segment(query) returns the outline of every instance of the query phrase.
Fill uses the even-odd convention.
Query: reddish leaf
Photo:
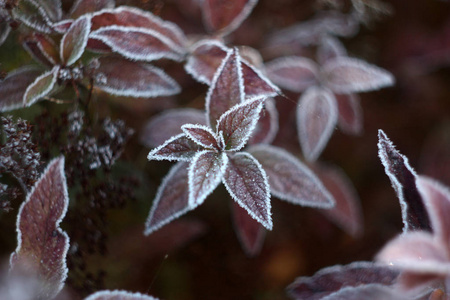
[[[336,102],[334,95],[328,89],[314,86],[306,91],[301,97],[297,109],[297,128],[302,149],[305,158],[309,161],[315,161],[319,156],[325,147],[332,134],[338,118],[338,114]]]
[[[184,134],[179,134],[168,139],[165,143],[158,147],[152,150],[147,156],[148,160],[158,160],[181,161],[189,161],[192,159],[199,149],[198,145]]]
[[[330,208],[334,206],[334,200],[332,196],[323,185],[319,179],[315,176],[313,172],[292,155],[280,148],[268,145],[257,145],[249,148],[249,152],[258,160],[267,174],[271,192],[272,194],[281,199],[298,205],[322,208]]]
[[[244,147],[253,131],[257,123],[265,98],[253,98],[255,99],[248,100],[240,104],[233,107],[221,116],[218,122],[217,132],[223,137],[224,147],[226,150],[237,151]]]
[[[219,150],[220,148],[217,142],[216,137],[209,127],[202,125],[186,124],[181,127],[186,136],[202,147],[212,150]]]
[[[83,53],[86,47],[91,26],[90,16],[83,16],[73,22],[68,30],[64,35],[61,41],[61,46],[60,51],[61,61],[66,65],[71,65],[79,59]]]
[[[278,119],[278,112],[275,105],[273,98],[268,98],[263,106],[263,108],[260,114],[258,122],[247,144],[256,144],[263,143],[270,144],[275,138],[278,131],[279,126]]]
[[[22,204],[19,210],[17,222],[18,245],[15,251],[11,256],[11,269],[22,268],[28,269],[30,274],[35,274],[39,280],[43,281],[42,289],[36,295],[38,299],[52,299],[62,288],[68,272],[66,264],[66,256],[69,246],[69,239],[66,233],[62,231],[59,225],[66,213],[69,202],[65,175],[64,174],[64,158],[60,157],[50,162],[48,167],[27,196],[26,200]]]
[[[336,57],[336,58],[328,61],[323,67],[323,76],[325,79],[327,86],[335,92],[345,94],[357,92],[376,90],[385,87],[394,85],[394,76],[385,70],[360,60],[347,57]]]
[[[9,73],[4,80],[0,82],[0,95],[2,95],[0,99],[0,111],[2,112],[11,110],[23,107],[23,98],[25,91],[30,84],[34,82],[39,75],[40,71],[34,67],[28,66],[24,66]]]
[[[339,114],[338,119],[338,125],[341,130],[346,133],[356,135],[360,135],[363,130],[363,115],[359,97],[355,94],[343,94],[339,95],[335,94]]]
[[[110,46],[106,45],[105,43],[100,40],[90,37],[89,38],[86,47],[87,48],[91,51],[93,52],[102,53],[111,53],[113,52]]]
[[[282,88],[295,92],[301,92],[310,87],[316,84],[319,71],[317,65],[311,59],[300,57],[286,57],[284,58],[277,59],[266,64],[266,71],[270,79],[276,84]]]
[[[261,250],[264,241],[265,233],[266,232],[264,228],[261,224],[250,217],[246,210],[241,207],[233,200],[232,205],[233,221],[234,227],[240,242],[244,250],[248,256],[252,257],[257,255]]]
[[[192,160],[189,170],[188,177],[189,175],[189,207],[196,207],[204,202],[207,196],[212,193],[219,184],[220,183],[228,163],[228,156],[224,153],[218,153],[207,150],[197,153]]]
[[[115,95],[133,97],[153,97],[173,95],[179,93],[180,89],[177,83],[160,69],[147,64],[129,61],[119,57],[111,56],[98,58],[100,65],[96,72],[104,75],[106,82],[98,82],[95,86],[111,94]]]
[[[240,25],[248,16],[258,1],[256,0],[235,0],[231,1],[217,0],[204,0],[202,8],[203,14],[203,19],[206,27],[212,32],[220,32],[223,36],[233,31],[240,26]]]
[[[175,219],[196,207],[189,204],[188,168],[188,162],[180,162],[173,166],[172,168],[163,180],[158,189],[155,199],[154,199],[150,213],[146,221],[144,234],[148,235]]]
[[[73,18],[77,18],[84,14],[97,12],[103,9],[110,9],[114,8],[115,4],[115,0],[76,0],[71,9],[69,15]]]
[[[59,33],[64,34],[69,29],[71,25],[74,21],[73,19],[66,19],[52,24],[52,29]]]
[[[167,110],[148,121],[144,127],[140,136],[141,143],[148,147],[154,147],[163,143],[171,137],[182,133],[181,126],[185,124],[197,124],[206,125],[205,113],[199,110],[183,108],[181,109],[175,109]]]
[[[431,231],[430,220],[425,208],[424,202],[417,189],[416,182],[417,174],[410,166],[407,158],[398,152],[393,144],[382,130],[379,130],[378,135],[378,154],[388,176],[400,202],[402,213],[402,218],[404,226],[402,231],[406,232],[412,230],[426,230]]]
[[[46,14],[52,22],[60,20],[62,16],[62,7],[61,0],[39,0],[35,2],[46,12]]]
[[[56,81],[57,73],[59,69],[59,66],[55,66],[52,70],[46,72],[35,79],[35,81],[28,86],[23,97],[23,105],[28,106],[32,105],[41,98],[49,94],[55,85]]]
[[[328,35],[322,39],[318,49],[317,58],[317,59],[321,65],[325,64],[326,62],[327,61],[335,58],[341,56],[347,56],[347,52],[343,44],[336,38]]]
[[[232,197],[240,206],[246,210],[251,217],[257,221],[267,229],[271,230],[273,226],[271,216],[270,189],[268,182],[267,176],[259,162],[251,155],[245,152],[241,152],[230,156],[227,168],[223,177],[223,182],[226,188]]]
[[[267,97],[271,97],[275,96],[280,92],[278,88],[270,82],[270,80],[266,78],[263,74],[246,62],[242,60],[242,71],[244,83],[244,92],[246,97],[260,97],[262,96]]]
[[[157,298],[139,293],[133,293],[125,291],[113,290],[114,291],[106,290],[102,290],[104,291],[99,291],[91,295],[84,299],[85,300],[158,300]]]
[[[46,12],[43,7],[34,0],[20,0],[17,5],[12,11],[13,16],[27,26],[31,28],[40,32],[47,33],[52,33],[51,22]]]
[[[215,74],[206,98],[207,122],[213,130],[216,129],[216,123],[221,116],[232,107],[244,101],[244,86],[241,67],[240,58],[236,48],[231,53],[230,51]]]
[[[57,47],[52,39],[45,35],[37,33],[33,33],[33,34],[25,38],[23,45],[24,47],[30,54],[34,59],[43,64],[51,67],[59,63],[59,55],[57,49]]]

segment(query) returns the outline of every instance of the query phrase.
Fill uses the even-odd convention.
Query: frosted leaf
[[[17,221],[17,229],[18,245],[10,260],[12,270],[18,269],[27,270],[31,274],[35,274],[43,284],[36,296],[40,299],[51,299],[62,289],[68,272],[66,261],[66,256],[69,246],[69,238],[66,233],[62,231],[59,225],[66,213],[69,203],[66,180],[64,173],[64,158],[60,157],[51,161],[41,177],[29,193],[19,209]]]
[[[3,81],[0,81],[0,95],[2,95],[0,98],[0,112],[8,111],[19,108],[23,107],[23,98],[25,91],[29,85],[33,83],[39,75],[40,71],[36,68],[31,66],[25,66],[11,72],[7,75]]]
[[[59,33],[64,34],[69,29],[71,25],[74,21],[73,19],[66,19],[52,24],[52,29]]]
[[[69,66],[76,62],[81,56],[83,54],[87,44],[88,38],[89,33],[91,28],[91,22],[89,16],[82,16],[74,22],[72,24],[68,30],[64,35],[61,41],[60,54],[61,60],[65,65]]]
[[[163,143],[171,137],[182,133],[181,126],[185,124],[197,124],[206,125],[206,118],[204,112],[196,109],[182,108],[180,109],[175,109],[167,110],[151,119],[145,124],[140,136],[141,143],[148,147],[154,147]]]
[[[107,290],[102,290],[104,291],[99,291],[93,294],[92,294],[83,300],[158,300],[158,299],[148,295],[146,295],[139,293],[134,293],[126,291],[114,290],[113,291]]]
[[[387,71],[364,61],[358,59],[346,57],[337,57],[326,62],[322,70],[323,77],[328,87],[335,92],[344,94],[376,90],[393,85],[395,81],[393,75]]]
[[[219,68],[216,72],[213,80],[207,94],[205,102],[208,123],[213,130],[215,130],[217,120],[227,111],[232,107],[244,101],[244,85],[239,54],[235,48],[234,50],[229,52]]]
[[[38,3],[40,7],[42,7],[46,14],[52,22],[57,21],[59,21],[62,17],[62,7],[61,0],[39,0],[35,3]]]
[[[405,295],[404,291],[400,291],[394,287],[377,284],[365,284],[360,286],[352,287],[347,287],[343,288],[337,292],[323,298],[321,300],[362,300],[360,299],[369,300],[383,300],[387,299],[392,300],[410,300],[412,297]]]
[[[0,46],[2,45],[9,35],[10,31],[11,31],[11,27],[8,23],[3,21],[4,22],[0,22]]]
[[[92,13],[97,12],[103,9],[108,9],[114,8],[115,4],[115,0],[76,0],[74,4],[73,4],[69,14],[72,18],[77,18],[87,13]]]
[[[258,0],[235,0],[231,1],[215,0],[204,0],[202,4],[203,20],[206,28],[211,32],[220,32],[221,35],[226,35],[238,28],[251,12]]]
[[[196,153],[189,167],[189,207],[196,207],[204,202],[207,196],[213,192],[220,183],[228,163],[228,156],[224,153],[219,153],[207,150]]]
[[[314,86],[310,88],[301,96],[297,110],[297,128],[301,147],[305,158],[309,161],[314,161],[318,158],[328,142],[332,134],[338,118],[338,114],[336,102],[334,95],[327,89]]]
[[[211,130],[210,128],[204,125],[186,124],[181,127],[181,128],[188,138],[189,138],[202,147],[212,150],[216,149],[217,150],[221,149],[217,142],[215,134]]]
[[[153,97],[173,95],[179,93],[180,89],[179,85],[162,70],[148,64],[129,61],[119,57],[111,56],[105,56],[98,59],[101,66],[96,70],[98,74],[103,74],[107,82],[98,82],[95,86],[111,94],[115,95],[133,97]]]
[[[320,208],[330,208],[334,206],[334,201],[333,197],[313,172],[296,158],[284,150],[278,147],[267,145],[257,145],[249,148],[248,150],[261,164],[267,175],[271,193],[275,196],[281,199],[298,205],[315,207]]]
[[[45,35],[38,33],[34,33],[24,39],[23,45],[26,51],[37,61],[47,66],[51,67],[59,63],[59,55],[57,50],[57,46],[55,44],[52,39]]]
[[[258,122],[253,132],[248,141],[248,144],[256,144],[263,143],[270,144],[275,138],[279,128],[278,116],[278,112],[275,105],[273,98],[268,98],[265,102],[261,111]]]
[[[266,231],[264,227],[250,216],[245,209],[240,206],[234,201],[232,201],[232,210],[233,222],[236,233],[243,249],[248,256],[252,257],[257,255],[261,250],[264,240]]]
[[[147,220],[146,219],[144,234],[148,235],[182,215],[195,208],[195,207],[189,205],[188,167],[190,163],[184,162],[180,162],[173,166],[164,179],[159,187]]]
[[[43,7],[34,0],[20,0],[17,5],[12,11],[13,17],[19,20],[24,24],[29,27],[40,32],[47,33],[47,34],[52,33],[53,30],[51,26],[51,22],[46,12]]]
[[[249,215],[267,229],[271,230],[273,226],[271,216],[270,189],[266,173],[260,164],[251,154],[244,152],[240,152],[230,156],[227,168],[222,180],[226,188],[234,200],[243,208],[247,211]]]
[[[341,130],[346,133],[354,135],[360,135],[363,130],[363,112],[360,104],[360,100],[357,94],[335,94],[336,101],[337,103],[339,116],[338,117],[338,125]]]
[[[53,69],[44,73],[35,79],[35,81],[28,86],[23,97],[23,106],[29,106],[33,104],[41,98],[49,94],[55,85],[56,81],[57,73],[59,69],[59,66],[55,66]]]
[[[333,294],[344,288],[356,287],[371,284],[378,284],[386,286],[391,286],[395,281],[399,273],[397,270],[384,264],[380,264],[369,262],[356,262],[346,265],[337,265],[325,268],[320,270],[310,277],[298,277],[288,288],[288,294],[294,299],[307,299],[312,300],[327,299],[323,297]]]
[[[416,182],[417,175],[410,165],[407,158],[398,152],[393,144],[382,130],[379,130],[378,135],[378,154],[388,176],[399,200],[402,212],[402,218],[404,226],[402,231],[406,232],[412,230],[426,230],[431,231],[430,220],[425,207],[424,200],[419,193],[417,189]]]
[[[335,58],[341,56],[347,56],[347,52],[343,44],[337,38],[330,35],[326,35],[328,36],[323,37],[317,51],[317,58],[318,62],[322,65],[326,63],[327,61]]]
[[[258,121],[259,117],[265,98],[258,97],[258,98],[251,99],[244,102],[233,107],[221,116],[218,122],[217,131],[223,137],[224,149],[232,151],[238,151],[244,147],[253,131]]]
[[[98,39],[93,38],[90,35],[87,43],[86,48],[93,52],[105,54],[107,53],[111,53],[113,52],[112,48],[100,40]]]
[[[163,35],[157,31],[151,29],[139,27],[131,27],[113,25],[105,27],[102,27],[94,31],[90,35],[91,38],[97,39],[109,46],[112,50],[129,59],[134,60],[140,60],[149,61],[166,58],[178,61],[182,61],[184,54],[184,49],[175,44],[172,40]]]
[[[295,92],[301,92],[317,83],[318,72],[318,68],[315,62],[307,58],[301,57],[296,57],[287,57],[276,59],[266,64],[266,72],[268,77],[276,84],[282,88]]]
[[[166,141],[165,143],[149,152],[148,157],[147,155],[148,160],[158,160],[181,161],[189,161],[192,159],[199,149],[199,146],[185,135],[184,133],[174,136]]]
[[[244,84],[244,90],[245,96],[250,98],[259,96],[270,97],[276,96],[280,91],[274,84],[259,71],[255,68],[245,61],[242,61],[241,68],[242,66],[242,73]]]

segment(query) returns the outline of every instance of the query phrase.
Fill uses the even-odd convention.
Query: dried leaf
[[[226,188],[232,197],[240,206],[246,210],[251,217],[257,221],[267,229],[271,230],[273,226],[271,216],[270,189],[266,173],[258,161],[251,155],[245,152],[240,152],[230,156],[227,168],[223,177],[223,182]]]
[[[315,176],[313,172],[296,158],[284,150],[275,146],[265,145],[257,145],[249,148],[248,150],[260,163],[267,174],[271,192],[272,194],[281,199],[298,205],[315,207],[320,208],[330,208],[334,206],[334,200],[332,196],[319,179]]]
[[[114,8],[115,4],[115,0],[76,0],[71,9],[69,15],[73,18],[77,18],[84,14],[97,12],[103,9],[110,9]]]
[[[253,132],[248,141],[248,145],[257,144],[270,144],[275,138],[279,128],[278,117],[278,112],[275,105],[273,98],[268,98],[265,102],[261,111],[258,122]]]
[[[338,114],[336,102],[334,95],[328,89],[314,86],[306,91],[301,97],[297,109],[297,129],[302,150],[305,157],[308,161],[314,161],[318,158],[328,142],[332,134],[338,118]]]
[[[89,33],[91,28],[91,22],[89,16],[82,16],[72,23],[70,27],[63,37],[61,41],[61,45],[60,52],[61,60],[65,65],[69,66],[76,62],[81,56],[83,54],[87,44],[88,38]]]
[[[93,294],[92,294],[83,300],[158,300],[157,298],[139,293],[133,293],[126,291],[112,290],[114,291],[106,290],[102,290],[104,291],[99,291]]]
[[[238,151],[244,147],[253,131],[257,123],[265,98],[258,97],[244,102],[233,107],[221,116],[218,122],[217,131],[223,137],[224,149],[234,151]]]
[[[430,220],[425,207],[424,201],[419,193],[417,189],[416,182],[417,174],[410,166],[407,158],[398,152],[393,144],[382,130],[379,130],[378,135],[378,154],[388,176],[400,202],[402,213],[402,218],[404,226],[402,231],[406,232],[412,230],[424,230],[431,231]]]
[[[357,92],[370,91],[379,89],[393,85],[395,81],[393,75],[385,70],[361,60],[347,57],[336,57],[336,58],[328,61],[323,67],[323,77],[325,78],[326,84],[330,89],[337,93],[345,94]]]
[[[22,0],[18,2],[18,4],[12,11],[13,17],[19,20],[24,24],[29,27],[40,32],[49,34],[53,31],[50,20],[48,16],[46,11],[34,0]]]
[[[23,97],[23,102],[22,102],[24,106],[29,106],[33,104],[41,98],[49,94],[51,90],[52,90],[56,83],[56,79],[58,70],[59,70],[59,66],[55,66],[52,70],[46,72],[35,79],[35,81],[28,86]]]
[[[210,128],[204,125],[186,124],[181,127],[186,136],[202,147],[212,150],[216,149],[217,150],[221,149],[217,142],[215,134],[211,130]]]
[[[39,280],[43,281],[42,289],[37,293],[37,299],[52,299],[62,288],[68,272],[66,261],[66,256],[69,246],[69,238],[66,233],[62,231],[59,225],[66,213],[69,203],[66,180],[64,173],[64,158],[60,157],[50,162],[48,167],[27,196],[26,200],[22,204],[19,210],[17,222],[18,245],[15,251],[11,256],[11,269],[21,268],[28,269],[30,273],[35,274]]]
[[[56,45],[52,39],[45,35],[38,33],[33,33],[33,34],[25,38],[23,45],[24,47],[33,58],[44,65],[51,67],[59,63],[59,56]]]
[[[132,62],[119,57],[111,56],[106,56],[98,59],[100,64],[97,72],[104,75],[106,82],[98,82],[95,86],[111,94],[115,95],[133,97],[153,97],[173,95],[180,92],[180,86],[160,69],[144,63]]]
[[[189,161],[192,159],[199,149],[198,145],[183,133],[169,138],[165,143],[149,152],[148,157],[147,155],[148,160],[158,160],[181,161]]]
[[[363,130],[363,114],[358,95],[354,94],[340,94],[342,95],[335,94],[339,114],[338,119],[338,125],[341,130],[346,133],[354,135],[360,135]]]

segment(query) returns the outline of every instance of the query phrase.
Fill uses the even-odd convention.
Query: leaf
[[[269,78],[276,84],[282,88],[295,92],[301,92],[316,84],[319,72],[316,63],[307,58],[301,57],[296,57],[285,57],[274,60],[266,64],[266,72]]]
[[[313,172],[292,155],[281,148],[269,145],[256,145],[250,147],[248,150],[261,164],[267,175],[270,188],[272,194],[281,199],[298,205],[315,207],[320,208],[330,208],[334,206],[334,200],[332,196]]]
[[[264,144],[270,144],[275,138],[278,131],[279,126],[278,119],[278,112],[275,105],[273,98],[267,98],[260,113],[259,119],[255,128],[253,132],[248,141],[248,145],[261,143]]]
[[[196,154],[199,149],[199,147],[195,142],[190,139],[183,133],[172,137],[165,142],[165,143],[149,152],[147,159],[150,160],[158,160],[181,161],[190,161]]]
[[[402,212],[403,228],[403,232],[407,232],[411,230],[424,230],[431,231],[430,220],[425,207],[424,201],[417,190],[416,181],[417,176],[415,171],[410,166],[407,158],[398,152],[393,144],[382,130],[378,130],[378,154],[388,176],[399,200]]]
[[[322,73],[327,86],[332,90],[337,93],[345,94],[357,92],[370,91],[379,89],[393,85],[395,81],[393,75],[385,70],[358,59],[346,57],[337,57],[334,59],[330,60],[323,66]]]
[[[347,265],[337,265],[325,268],[320,270],[310,277],[298,277],[288,288],[288,292],[291,297],[295,299],[305,299],[312,300],[325,299],[326,295],[331,295],[346,287],[356,287],[371,284],[378,284],[388,286],[392,285],[400,272],[386,265],[369,262],[355,262]]]
[[[272,97],[277,95],[281,91],[274,84],[259,71],[248,63],[243,60],[241,64],[244,84],[244,92],[245,96],[249,98],[256,97],[262,97],[260,96],[268,97]]]
[[[115,4],[115,0],[76,0],[74,4],[73,4],[69,14],[72,18],[77,18],[85,14],[90,13],[94,13],[99,11],[103,9],[110,9],[114,8]]]
[[[260,97],[252,99],[246,101],[233,107],[221,116],[218,122],[217,132],[223,137],[224,149],[232,151],[238,151],[244,147],[253,131],[257,123],[265,98]]]
[[[181,126],[185,124],[197,124],[206,125],[206,118],[204,112],[196,109],[182,108],[180,109],[173,109],[167,110],[151,119],[145,124],[140,136],[141,143],[148,147],[154,147],[163,143],[168,139],[183,132]],[[164,131],[160,129],[164,127]]]
[[[62,288],[68,272],[66,261],[66,256],[69,246],[69,238],[66,233],[62,231],[59,225],[66,213],[69,203],[66,180],[64,173],[64,158],[60,157],[51,161],[41,177],[36,183],[19,209],[17,223],[18,245],[15,251],[11,256],[11,269],[20,268],[24,268],[28,269],[30,273],[36,274],[38,278],[44,282],[41,290],[36,295],[38,299],[52,299]]]
[[[404,292],[397,289],[391,287],[378,284],[366,284],[361,286],[351,287],[347,287],[343,288],[337,292],[323,298],[321,300],[358,300],[362,299],[367,300],[383,300],[387,299],[392,300],[409,300],[411,297],[406,296]]]
[[[297,109],[297,128],[301,147],[305,158],[309,161],[314,161],[318,158],[328,142],[332,134],[338,118],[338,114],[336,102],[334,95],[328,89],[314,86],[306,91],[301,97]]]
[[[217,142],[216,137],[209,127],[202,125],[186,124],[181,127],[186,136],[202,147],[212,150],[219,150],[220,148]]]
[[[240,206],[246,210],[251,217],[257,221],[267,229],[271,230],[273,226],[271,216],[270,189],[266,173],[260,164],[251,154],[244,152],[239,152],[229,157],[229,162],[222,180],[227,190],[232,197]]]
[[[342,56],[347,56],[347,52],[343,44],[337,38],[330,35],[326,35],[328,36],[323,37],[317,51],[317,60],[319,61],[320,65],[325,65],[326,61]]]
[[[52,70],[46,72],[35,79],[35,81],[28,86],[23,97],[23,106],[29,106],[33,104],[41,98],[49,94],[51,90],[52,90],[56,83],[56,79],[58,70],[59,70],[59,66],[55,66]]]
[[[97,71],[105,77],[106,82],[98,82],[95,86],[111,94],[120,96],[135,97],[153,97],[174,95],[180,92],[180,86],[160,69],[147,64],[129,61],[119,57],[111,56],[105,56],[98,59],[100,65]]]
[[[244,86],[239,55],[236,49],[229,52],[219,68],[216,72],[206,97],[205,104],[206,108],[208,125],[214,130],[216,129],[216,122],[222,115],[232,107],[244,101]]]
[[[85,300],[158,300],[157,298],[139,293],[133,293],[126,291],[112,290],[114,291],[106,290],[102,290],[104,291],[99,291],[85,298]]]
[[[232,1],[216,0],[204,0],[202,8],[203,16],[203,20],[206,28],[211,32],[220,32],[221,35],[226,35],[238,28],[251,12],[258,1],[256,0],[236,0]]]
[[[253,257],[260,253],[264,240],[266,231],[262,225],[251,217],[249,215],[246,210],[241,207],[234,201],[232,201],[232,210],[233,222],[236,233],[244,251],[249,257]]]
[[[205,150],[197,153],[194,157],[189,167],[189,171],[188,175],[189,179],[189,206],[196,207],[204,202],[208,195],[211,194],[220,183],[228,163],[228,156],[224,153],[217,153],[209,150]]]
[[[60,52],[61,60],[65,65],[69,66],[76,62],[81,56],[83,54],[87,44],[88,38],[89,33],[91,28],[91,22],[89,16],[82,16],[75,21],[64,35],[61,41],[61,45]]]
[[[34,33],[24,39],[23,45],[25,49],[34,59],[44,65],[51,67],[59,63],[59,57],[57,47],[52,39],[51,39],[45,35],[38,33]]]
[[[180,162],[173,166],[164,179],[159,187],[147,220],[146,219],[144,234],[148,235],[196,207],[189,204],[188,168],[188,162]]]
[[[358,95],[354,94],[335,94],[339,114],[338,119],[338,125],[341,130],[346,133],[354,135],[360,135],[363,130],[363,114]]]
[[[40,5],[34,0],[20,0],[17,5],[12,11],[13,17],[19,20],[24,24],[29,27],[40,32],[50,34],[53,30],[51,26],[51,22],[44,8]]]
[[[59,21],[62,17],[62,7],[61,0],[39,0],[35,3],[38,3],[41,8],[46,12],[46,14],[52,22]]]
[[[0,81],[0,95],[2,95],[0,99],[0,112],[8,111],[19,108],[23,107],[23,98],[25,91],[30,84],[39,76],[40,72],[37,68],[30,66],[25,66],[11,72],[7,75],[3,81]]]
[[[9,35],[9,34],[11,30],[11,25],[6,22],[2,21],[1,23],[0,21],[0,46],[2,45]]]
[[[165,58],[171,59],[177,61],[181,61],[185,53],[183,49],[177,45],[171,40],[157,31],[151,29],[139,27],[131,27],[112,25],[111,26],[103,27],[91,32],[90,37],[101,41],[110,47],[113,51],[118,53],[126,58],[133,60],[139,60],[150,61]]]
[[[59,33],[63,34],[67,32],[67,31],[70,27],[74,21],[73,19],[67,19],[51,24],[52,29]]]

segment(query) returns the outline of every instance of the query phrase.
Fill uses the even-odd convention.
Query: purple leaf
[[[100,65],[96,72],[103,74],[106,80],[105,82],[98,82],[95,86],[111,94],[115,95],[133,97],[153,97],[173,95],[179,93],[180,89],[179,85],[171,78],[160,69],[147,64],[129,61],[119,57],[110,56],[98,58]]]
[[[69,15],[73,18],[77,18],[84,14],[97,12],[103,9],[110,9],[114,8],[115,4],[115,0],[76,0],[71,9]]]
[[[49,94],[55,85],[56,81],[57,73],[59,69],[59,66],[55,66],[52,70],[46,72],[35,79],[35,81],[28,86],[23,97],[23,105],[28,106],[34,104],[38,100],[43,97]]]
[[[347,56],[347,53],[345,48],[343,44],[336,38],[332,36],[329,35],[323,38],[322,38],[321,42],[318,48],[317,59],[321,65],[324,65],[328,60],[333,59],[340,56]]]
[[[278,112],[275,105],[273,98],[268,98],[263,106],[263,109],[261,110],[258,122],[249,140],[248,139],[248,144],[257,144],[261,143],[266,144],[270,144],[275,138],[278,131],[279,126],[278,119]]]
[[[0,81],[0,95],[3,95],[0,99],[0,111],[2,112],[11,110],[23,107],[23,98],[25,91],[30,84],[39,76],[40,72],[37,68],[30,66],[25,66],[11,72],[7,75],[3,81]]]
[[[216,129],[216,122],[222,115],[232,107],[244,101],[244,86],[240,58],[236,48],[232,52],[230,51],[215,74],[206,98],[207,122],[213,130]]]
[[[338,118],[338,114],[336,102],[334,95],[328,89],[314,86],[306,91],[301,97],[297,109],[297,128],[301,146],[305,158],[309,161],[315,161],[319,156],[325,147],[332,134]]]
[[[228,163],[228,156],[224,153],[218,153],[206,150],[197,153],[194,157],[189,167],[189,207],[196,207],[204,202],[207,196],[213,192],[220,183]]]
[[[410,166],[407,158],[398,152],[393,144],[382,130],[379,130],[378,135],[378,154],[382,163],[400,202],[402,213],[402,218],[404,226],[402,231],[406,232],[412,230],[424,230],[431,231],[430,220],[425,208],[423,200],[417,189],[416,182],[417,174]]]
[[[258,1],[256,0],[235,0],[231,1],[215,0],[204,0],[202,8],[203,14],[203,18],[205,25],[210,32],[220,32],[221,35],[226,35],[238,28],[251,12]]]
[[[188,162],[180,162],[173,166],[164,179],[159,187],[150,212],[145,224],[144,234],[148,235],[196,207],[189,204],[188,168]]]
[[[182,133],[181,126],[185,124],[197,124],[206,125],[206,118],[204,112],[196,109],[191,109],[184,108],[180,109],[175,109],[167,110],[148,121],[144,127],[140,136],[141,143],[148,147],[154,147],[160,145],[173,136]],[[164,127],[164,131],[160,129]]]
[[[332,90],[337,93],[345,94],[357,92],[370,91],[393,85],[395,81],[393,75],[385,70],[358,59],[346,57],[336,57],[336,58],[328,61],[323,67],[323,76],[327,86]]]
[[[408,300],[412,298],[406,296],[404,292],[398,290],[392,287],[378,284],[364,284],[364,285],[353,287],[346,287],[341,289],[335,293],[322,298],[322,300],[362,300],[360,299],[369,300]]]
[[[149,152],[148,157],[147,155],[148,160],[158,160],[181,161],[189,161],[192,159],[199,149],[198,145],[184,134],[180,134],[169,138],[165,143]]]
[[[288,292],[293,299],[306,299],[310,300],[327,299],[325,297],[334,293],[346,287],[356,287],[369,284],[392,285],[399,274],[397,270],[383,264],[379,264],[368,262],[356,262],[346,265],[337,265],[322,269],[316,273],[311,277],[298,277],[288,288]]]
[[[267,174],[271,192],[272,194],[281,199],[298,205],[315,207],[320,208],[330,208],[334,206],[334,200],[332,196],[323,185],[319,179],[315,176],[313,172],[292,155],[280,148],[268,145],[257,145],[249,148],[248,150],[260,163]]]
[[[114,51],[127,58],[133,60],[139,60],[150,61],[165,58],[181,61],[183,58],[185,50],[176,44],[170,39],[159,32],[152,29],[137,27],[131,27],[112,25],[106,27],[102,27],[91,33],[90,37],[101,41],[110,47]]]
[[[133,293],[126,291],[112,290],[114,291],[106,290],[102,290],[104,291],[99,291],[93,294],[92,294],[83,300],[158,300],[157,298],[139,293]]]
[[[181,127],[186,136],[202,147],[212,150],[219,150],[220,148],[217,142],[215,135],[210,128],[204,125],[185,124]]]
[[[61,46],[60,51],[61,61],[66,65],[71,65],[79,59],[83,53],[86,47],[91,26],[90,17],[86,16],[82,16],[74,22],[72,24],[68,30],[64,35],[61,41]]]
[[[282,88],[295,92],[301,92],[310,87],[316,84],[319,71],[315,62],[307,58],[299,57],[286,57],[277,59],[266,64],[266,71],[270,79],[276,84]]]
[[[230,156],[227,168],[223,177],[223,182],[226,188],[234,200],[243,208],[248,212],[251,217],[257,221],[267,229],[271,230],[273,226],[271,216],[270,189],[268,182],[267,176],[259,162],[251,155],[245,152],[241,152]]]
[[[44,65],[51,67],[59,63],[59,54],[57,50],[57,46],[55,45],[54,41],[47,36],[39,33],[33,33],[33,34],[25,38],[23,45],[24,47],[33,58]]]
[[[66,256],[69,246],[69,238],[66,233],[62,231],[59,225],[66,213],[69,203],[66,180],[64,173],[64,158],[60,157],[51,161],[41,177],[27,196],[26,200],[22,204],[19,210],[17,222],[18,245],[15,251],[11,256],[11,269],[22,268],[28,269],[30,274],[35,274],[39,280],[44,282],[42,288],[36,296],[40,299],[52,299],[62,288],[68,272],[66,264]]]
[[[270,97],[276,96],[280,92],[278,88],[266,78],[263,74],[246,62],[242,60],[242,71],[244,83],[244,92],[246,97],[250,98],[259,96]]]
[[[217,131],[223,138],[224,146],[226,150],[237,151],[244,147],[253,131],[257,123],[265,98],[256,98],[244,102],[233,107],[221,116],[218,122]]]
[[[234,201],[232,201],[232,208],[233,222],[236,233],[241,244],[246,254],[251,257],[256,256],[261,250],[264,241],[265,233],[266,232],[264,228],[261,224],[250,217],[246,210],[241,207]]]
[[[346,133],[354,135],[360,135],[363,130],[363,114],[358,95],[354,94],[335,94],[339,114],[338,119],[338,125],[341,130]]]
[[[34,0],[23,0],[18,2],[17,6],[12,10],[13,17],[19,20],[24,24],[29,27],[40,32],[47,33],[47,34],[52,33],[53,30],[51,26],[51,22],[46,12],[43,7]]]
[[[52,24],[52,29],[59,33],[64,34],[69,29],[71,25],[74,21],[73,19],[66,19]]]

